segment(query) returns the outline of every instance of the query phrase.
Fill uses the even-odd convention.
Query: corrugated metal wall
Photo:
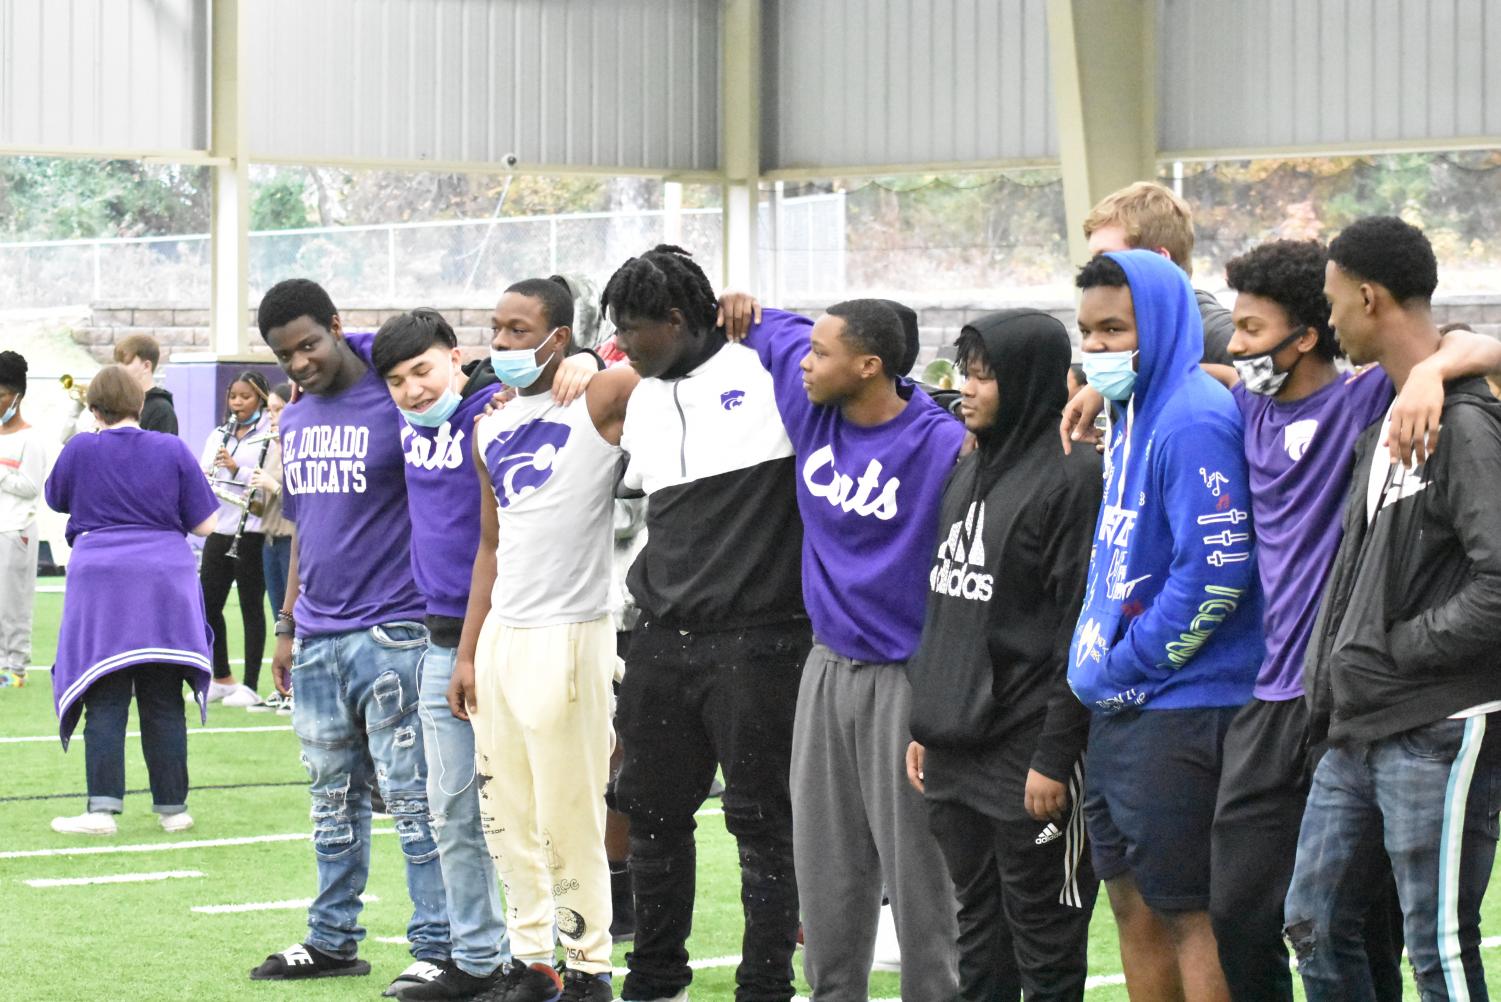
[[[1488,0],[1159,0],[1159,146],[1164,150],[1239,149],[1457,139],[1501,134],[1501,2]]]
[[[768,0],[764,9],[763,132],[762,157],[764,169],[1057,157],[1057,141],[1048,49],[1045,0]]]
[[[344,157],[492,162],[514,152],[523,163],[710,171],[718,167],[719,3],[715,0],[254,0],[249,26],[252,67],[248,111],[252,155],[283,158]]]
[[[0,144],[51,148],[159,150],[203,149],[208,145],[208,0],[3,0],[0,4]]]

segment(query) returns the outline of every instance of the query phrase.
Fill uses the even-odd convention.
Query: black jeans
[[[233,536],[215,532],[208,536],[204,543],[200,574],[209,624],[214,634],[213,647],[214,677],[221,680],[231,675],[228,659],[226,626],[224,610],[232,583],[237,583],[240,608],[244,626],[245,660],[242,680],[250,689],[256,689],[264,651],[266,626],[265,607],[265,582],[262,556],[263,534],[247,532],[241,538],[236,559],[227,556]]]
[[[1308,713],[1304,698],[1281,701],[1252,700],[1239,711],[1226,734],[1223,747],[1223,768],[1211,840],[1212,873],[1210,910],[1222,968],[1236,1002],[1291,1002],[1294,996],[1284,935],[1284,903],[1290,882],[1315,759],[1308,747]],[[1364,920],[1363,936],[1376,1000],[1398,1002],[1402,999],[1402,915],[1389,862],[1379,847],[1372,850],[1381,856],[1379,882]]]
[[[184,811],[188,792],[187,739],[183,692],[184,674],[179,665],[149,664],[120,669],[100,677],[88,687],[83,698],[86,773],[89,811],[121,813],[125,791],[125,739],[130,701],[134,692],[138,706],[142,749],[147,768],[154,811],[165,815]]]
[[[722,801],[727,827],[738,843],[745,928],[735,996],[741,1002],[786,1002],[793,997],[791,962],[798,923],[798,901],[793,862],[789,776],[792,726],[801,669],[812,639],[807,624],[797,623],[692,635],[644,621],[634,635],[620,692],[616,719],[625,756],[615,790],[617,807],[630,817],[631,870],[636,907],[637,929],[621,999],[652,999],[674,995],[692,981],[686,945],[692,926],[696,862],[694,813],[706,799],[718,763],[726,783]]]
[[[1092,870],[1081,816],[1055,825],[1033,821],[1001,821],[957,802],[928,800],[930,827],[942,850],[959,902],[959,999],[977,1002],[1021,1002],[1024,989],[1027,1002],[1083,1000],[1087,970],[1088,929],[1099,886]],[[1071,804],[1071,812],[1082,812],[1082,805]]]

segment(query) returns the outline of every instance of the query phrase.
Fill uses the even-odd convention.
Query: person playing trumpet
[[[214,676],[207,695],[210,701],[223,700],[227,706],[250,707],[262,702],[256,691],[265,643],[265,583],[262,556],[264,538],[261,517],[246,508],[250,501],[252,472],[264,463],[264,454],[270,441],[270,420],[265,403],[271,392],[263,375],[247,370],[236,377],[226,392],[226,421],[209,434],[199,463],[221,501],[216,526],[204,543],[200,575],[209,622],[214,635],[213,656]],[[244,630],[244,685],[237,684],[229,664],[224,609],[232,582],[237,585]]]

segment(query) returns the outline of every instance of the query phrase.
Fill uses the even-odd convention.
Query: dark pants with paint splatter
[[[313,843],[318,875],[318,895],[309,909],[307,943],[340,958],[353,958],[366,931],[357,924],[369,869],[371,825],[370,789],[373,778],[392,817],[406,867],[408,890],[415,909],[406,934],[414,957],[426,960],[447,960],[450,950],[446,902],[436,843],[430,827],[423,742],[418,713],[418,668],[428,637],[421,623],[395,622],[351,632],[297,638],[293,649],[294,729],[300,739],[312,797]]]
[[[724,774],[723,808],[726,826],[738,843],[745,928],[736,982],[737,1002],[787,1002],[793,995],[791,963],[798,923],[798,898],[793,863],[789,778],[792,728],[802,661],[812,640],[805,622],[710,633],[686,633],[644,621],[634,636],[616,711],[625,756],[616,787],[617,806],[630,817],[631,870],[638,926],[621,999],[669,998],[692,981],[686,948],[695,894],[695,813],[705,801],[718,764]]]

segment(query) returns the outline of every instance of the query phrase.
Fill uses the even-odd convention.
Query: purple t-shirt
[[[1347,498],[1356,439],[1363,430],[1382,416],[1394,398],[1394,386],[1379,367],[1374,366],[1341,378],[1306,398],[1286,404],[1249,392],[1240,384],[1232,390],[1244,420],[1244,446],[1249,469],[1259,571],[1264,593],[1264,629],[1267,655],[1258,673],[1254,697],[1274,702],[1301,696],[1304,656],[1328,573],[1341,540],[1342,511]]]
[[[768,309],[745,343],[756,351],[772,375],[778,408],[796,455],[797,497],[805,528],[802,573],[804,598],[815,636],[838,654],[858,660],[877,662],[905,661],[917,650],[925,610],[928,571],[936,544],[942,491],[965,437],[965,427],[908,380],[898,384],[907,405],[899,415],[882,425],[864,428],[846,421],[838,407],[813,405],[805,394],[799,362],[808,351],[811,322],[808,318]]]
[[[481,413],[499,385],[494,384],[477,389],[464,399],[449,420],[437,428],[413,426],[402,420],[400,430],[411,519],[412,569],[417,586],[425,598],[427,614],[463,619],[466,611],[474,560],[479,544],[480,490],[471,452],[475,416]]]
[[[425,604],[411,573],[410,527],[400,433],[404,423],[385,385],[370,367],[351,387],[331,396],[307,394],[283,411],[280,428],[284,475],[284,515],[296,524],[297,556],[301,590],[294,609],[297,636],[313,636],[365,629],[378,624],[423,618]],[[348,335],[349,344],[368,364],[371,335]]]
[[[73,436],[61,452],[45,484],[45,500],[54,511],[71,514],[64,533],[70,547],[81,533],[111,527],[149,528],[188,533],[218,510],[219,504],[193,454],[177,436],[130,427],[121,427]]]

